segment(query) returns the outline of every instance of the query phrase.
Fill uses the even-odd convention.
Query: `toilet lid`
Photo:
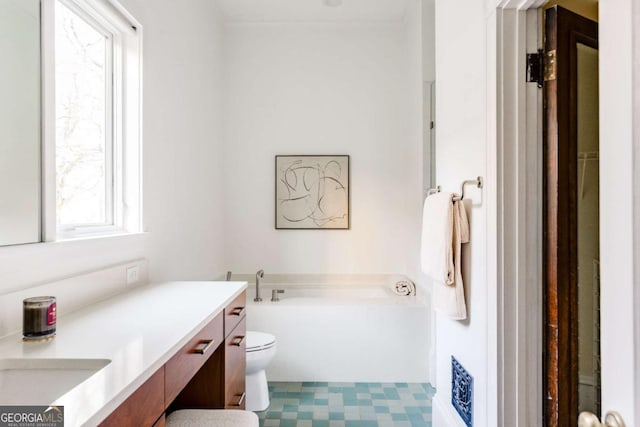
[[[246,349],[248,351],[255,351],[272,347],[275,343],[275,337],[271,334],[255,331],[247,331],[246,336],[246,342],[247,340]]]

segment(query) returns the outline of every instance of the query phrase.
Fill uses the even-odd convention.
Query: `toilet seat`
[[[246,336],[246,353],[260,351],[271,348],[275,345],[275,338],[273,335],[261,332],[255,331],[247,331]]]

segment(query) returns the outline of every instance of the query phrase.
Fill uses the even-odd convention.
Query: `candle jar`
[[[56,298],[52,296],[43,296],[28,298],[23,300],[23,339],[26,341],[38,341],[51,339],[55,336],[56,330],[56,319],[57,317]]]

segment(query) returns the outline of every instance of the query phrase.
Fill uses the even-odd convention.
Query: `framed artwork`
[[[276,155],[275,160],[275,229],[350,229],[350,202],[349,165],[350,159],[348,155]]]

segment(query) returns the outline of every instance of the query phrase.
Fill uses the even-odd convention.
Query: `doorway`
[[[544,150],[544,272],[543,383],[544,420],[546,426],[574,426],[580,411],[600,413],[600,337],[599,162],[598,23],[561,7],[555,6],[545,11]]]

